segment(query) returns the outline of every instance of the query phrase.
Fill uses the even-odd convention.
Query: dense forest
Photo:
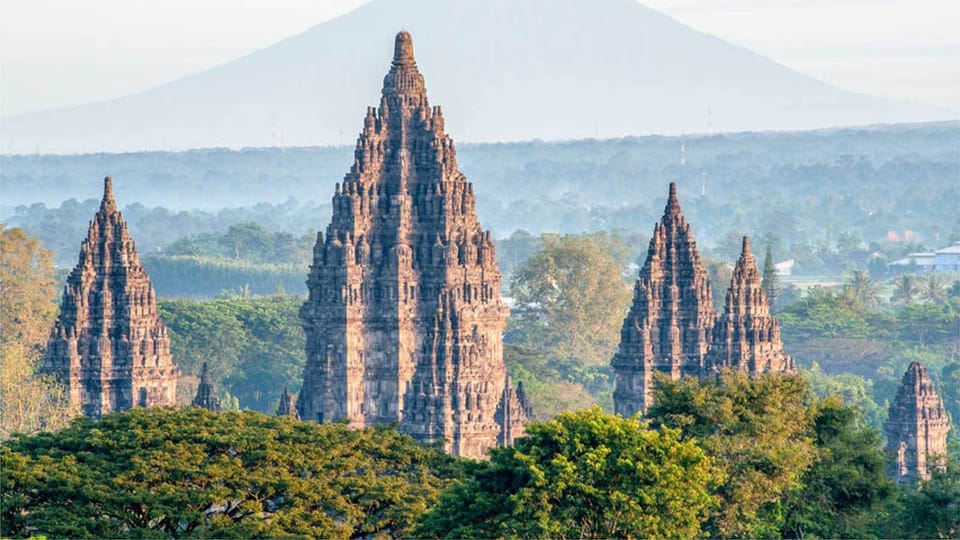
[[[920,486],[894,484],[884,473],[886,458],[875,430],[864,425],[857,409],[834,397],[819,400],[809,394],[803,377],[770,375],[754,379],[732,375],[711,383],[662,381],[648,422],[609,415],[595,408],[563,413],[548,422],[531,424],[514,446],[491,450],[490,461],[480,462],[450,457],[437,448],[421,446],[391,427],[357,430],[338,424],[319,424],[249,412],[212,413],[202,409],[140,409],[110,414],[98,421],[82,418],[57,432],[15,437],[0,445],[1,488],[0,533],[5,537],[230,537],[605,538],[678,538],[843,537],[954,538],[960,529],[957,509],[960,469],[955,459]]]
[[[706,255],[725,260],[735,259],[741,234],[750,234],[772,245],[778,260],[795,258],[800,273],[837,273],[870,264],[876,276],[888,262],[923,247],[938,248],[960,237],[960,219],[957,215],[960,129],[955,122],[786,133],[752,133],[594,140],[460,145],[458,156],[461,168],[475,184],[480,221],[501,240],[514,234],[575,233],[621,230],[626,234],[649,234],[650,225],[659,217],[667,181],[677,181],[684,210]],[[41,238],[63,266],[71,262],[88,221],[95,210],[102,176],[114,175],[117,195],[142,254],[155,254],[181,239],[209,234],[225,234],[232,225],[254,222],[271,231],[311,237],[330,221],[329,199],[351,161],[349,148],[280,148],[59,156],[0,156],[0,184],[4,192],[2,220]]]

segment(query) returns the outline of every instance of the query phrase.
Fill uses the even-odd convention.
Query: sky
[[[37,0],[0,0],[0,114],[6,116],[109,99],[135,93],[221,64],[274,43],[361,5],[367,0]],[[694,28],[748,48],[796,70],[848,90],[890,98],[939,105],[960,110],[960,0],[646,0],[642,2]]]

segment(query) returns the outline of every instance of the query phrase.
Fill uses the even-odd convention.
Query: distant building
[[[926,274],[934,272],[953,272],[960,271],[960,242],[956,242],[950,246],[939,249],[932,252],[922,252],[910,253],[905,257],[889,263],[888,267],[895,273],[902,273],[911,271],[917,274]]]
[[[793,268],[795,264],[795,259],[791,259],[773,264],[777,275],[782,276],[791,276]]]
[[[953,245],[934,251],[934,271],[939,272],[951,272],[960,271],[960,242],[955,242]]]

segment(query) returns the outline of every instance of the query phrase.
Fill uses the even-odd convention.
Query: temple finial
[[[676,185],[675,182],[671,182],[669,186],[669,192],[667,204],[665,210],[665,215],[676,215],[680,213],[680,207],[677,195]]]
[[[207,384],[211,384],[212,380],[209,374],[208,370],[208,366],[205,361],[202,365],[200,378],[202,383]]]
[[[742,242],[742,257],[747,257],[745,256],[751,255],[750,248],[750,241],[748,236],[744,236]]]
[[[115,200],[112,191],[112,178],[108,176],[104,178],[104,191],[102,203],[102,207],[108,206],[115,207]]]
[[[408,65],[415,64],[414,53],[413,49],[412,38],[409,32],[402,30],[397,35],[395,39],[395,49],[393,61],[393,65]]]

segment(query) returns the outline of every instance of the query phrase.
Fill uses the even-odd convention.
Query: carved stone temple
[[[285,387],[279,401],[278,407],[276,411],[276,416],[290,416],[299,419],[299,416],[296,409],[296,401],[293,395],[289,392],[287,387]]]
[[[887,437],[887,449],[895,461],[893,476],[900,483],[907,483],[920,479],[929,479],[933,466],[942,469],[945,465],[947,449],[947,435],[950,428],[950,422],[942,402],[924,366],[917,362],[912,362],[905,373],[895,398],[889,408],[885,430]]]
[[[200,380],[196,395],[192,403],[194,406],[198,406],[214,412],[219,412],[221,409],[221,403],[219,398],[217,397],[211,377],[208,371],[207,363],[205,361],[202,366]]]
[[[410,34],[401,31],[396,37],[393,63],[384,79],[379,108],[368,107],[356,146],[354,163],[333,196],[333,218],[324,235],[318,234],[308,281],[309,297],[300,312],[307,338],[307,364],[297,406],[301,419],[327,422],[345,419],[354,427],[398,423],[400,430],[422,441],[445,440],[446,449],[454,455],[483,458],[488,448],[511,441],[522,429],[501,425],[497,415],[507,384],[501,339],[508,311],[500,296],[501,279],[491,236],[478,225],[473,187],[458,169],[453,141],[446,133],[441,108],[429,105],[423,79],[416,65]],[[524,410],[524,406],[513,404],[511,411]]]
[[[655,225],[646,260],[635,283],[633,301],[622,328],[619,349],[611,361],[616,377],[614,396],[615,412],[625,417],[645,412],[652,402],[653,374],[658,371],[677,379],[684,375],[700,376],[712,337],[712,331],[716,317],[706,270],[701,262],[690,228],[682,215],[675,184],[671,182],[668,199],[662,219]]]
[[[731,283],[726,294],[725,306],[713,329],[713,340],[705,360],[707,372],[718,372],[723,369],[730,369],[747,373],[752,376],[770,372],[796,373],[795,360],[783,350],[779,326],[776,320],[771,314],[765,291],[762,286],[762,277],[750,249],[749,237],[744,236],[741,255],[734,268]]]
[[[78,263],[68,277],[57,320],[52,329],[42,370],[57,377],[67,387],[70,401],[81,405],[82,413],[95,418],[107,413],[138,407],[171,406],[175,404],[176,386],[181,371],[172,361],[167,330],[158,314],[155,291],[140,261],[136,248],[112,194],[111,178],[104,180],[104,194],[99,210],[90,223],[87,237],[81,245]]]

